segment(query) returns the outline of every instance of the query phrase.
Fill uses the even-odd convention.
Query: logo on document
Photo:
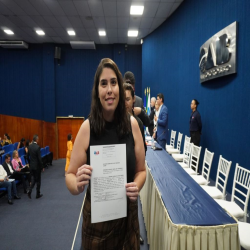
[[[99,151],[94,151],[94,155],[99,155]]]

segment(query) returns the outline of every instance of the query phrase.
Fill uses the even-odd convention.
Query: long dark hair
[[[70,141],[72,138],[72,134],[68,134],[67,136],[67,140]]]
[[[120,138],[126,135],[131,129],[129,118],[128,118],[125,105],[125,95],[123,87],[123,79],[121,74],[115,62],[108,58],[103,58],[99,64],[95,74],[93,87],[92,92],[92,96],[91,109],[89,119],[91,127],[93,131],[97,136],[102,134],[105,130],[105,121],[103,115],[102,106],[99,97],[98,89],[100,77],[104,68],[109,68],[113,70],[116,75],[118,83],[119,89],[119,101],[115,111],[114,117],[114,121],[116,128],[117,133]]]

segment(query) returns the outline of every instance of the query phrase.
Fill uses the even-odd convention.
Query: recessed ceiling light
[[[144,6],[131,6],[130,11],[130,15],[142,15],[144,10]]]
[[[128,37],[137,37],[138,35],[138,30],[129,30],[128,33]]]
[[[99,36],[106,36],[106,31],[99,31]]]
[[[45,35],[44,31],[40,30],[36,30],[36,33],[39,35]]]
[[[4,30],[4,32],[10,35],[11,35],[15,34],[10,30],[6,30],[8,29]]]
[[[143,39],[141,39],[141,44],[143,44]]]
[[[75,31],[73,30],[69,30],[67,31],[70,36],[75,36]]]

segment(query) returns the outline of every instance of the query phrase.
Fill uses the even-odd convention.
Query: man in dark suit
[[[148,130],[151,136],[153,135],[154,124],[155,108],[156,99],[157,98],[153,97],[152,96],[150,104],[151,106],[151,112],[149,116],[150,121],[150,125],[148,126]]]
[[[41,155],[40,148],[38,144],[39,139],[38,135],[34,135],[33,138],[33,142],[29,145],[28,152],[28,158],[30,158],[30,168],[32,177],[31,186],[28,191],[28,196],[31,200],[31,196],[32,190],[36,183],[36,197],[37,199],[42,197],[43,196],[40,192],[41,180],[41,172],[43,168],[43,165]]]
[[[157,123],[157,141],[164,150],[165,148],[165,147],[168,135],[168,110],[166,106],[164,104],[164,97],[162,93],[159,93],[157,96],[157,102],[159,106],[159,114],[158,119],[155,115],[155,120]]]
[[[10,161],[11,157],[10,154],[6,154],[5,159],[5,160],[2,164],[3,167],[10,179],[13,179],[20,180],[22,183],[24,191],[24,193],[27,193],[27,187],[26,182],[25,175],[27,175],[27,179],[29,180],[29,174],[24,172],[19,171],[15,171],[12,164],[11,159]]]
[[[135,93],[135,78],[133,73],[129,71],[127,71],[124,75],[124,81],[127,83],[131,84],[134,90]],[[135,95],[135,100],[134,107],[139,107],[143,109],[144,109],[142,98],[139,98],[141,97]]]

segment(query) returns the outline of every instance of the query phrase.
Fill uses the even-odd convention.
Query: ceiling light
[[[143,44],[143,39],[141,39],[141,44]]]
[[[67,31],[70,36],[75,36],[75,31],[73,30],[69,30]]]
[[[128,33],[128,37],[137,37],[138,35],[138,30],[129,30]]]
[[[3,31],[9,35],[13,35],[14,33],[10,30],[6,30],[8,29],[5,30]]]
[[[99,36],[106,36],[106,31],[99,31]]]
[[[36,33],[39,35],[45,35],[44,31],[40,30],[36,30]]]
[[[142,15],[144,10],[144,6],[131,6],[130,9],[130,15]]]

